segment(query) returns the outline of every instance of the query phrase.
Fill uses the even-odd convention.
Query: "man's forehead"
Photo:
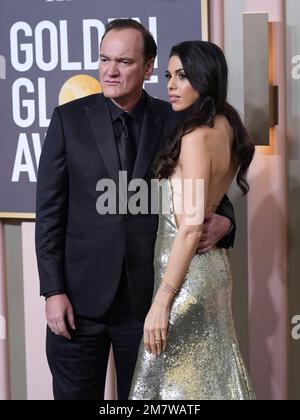
[[[113,30],[109,31],[103,40],[100,46],[100,52],[109,51],[114,52],[118,51],[123,54],[123,52],[127,51],[127,53],[131,52],[142,52],[143,48],[143,41],[142,36],[140,32],[134,29],[126,28],[127,29]]]

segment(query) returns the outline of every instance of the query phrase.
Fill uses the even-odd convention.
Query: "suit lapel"
[[[110,112],[104,97],[100,94],[96,99],[95,104],[91,107],[85,107],[86,111],[94,136],[98,149],[102,157],[103,161],[112,180],[113,180],[117,186],[119,182],[119,171],[121,170],[120,166],[118,153],[116,143],[115,141],[113,128],[111,120]]]
[[[142,130],[138,152],[133,173],[133,178],[143,179],[146,173],[153,161],[159,144],[160,134],[163,126],[164,118],[164,113],[155,109],[155,104],[153,99],[147,94],[147,100]]]
[[[110,113],[105,99],[103,95],[99,94],[96,98],[93,105],[85,108],[99,152],[102,157],[103,161],[112,180],[118,185],[119,183],[119,172],[121,169],[117,147],[114,136]],[[161,110],[157,110],[154,99],[147,95],[146,107],[138,152],[133,173],[133,178],[143,179],[146,173],[153,161],[159,144],[160,136],[163,126],[165,115]]]

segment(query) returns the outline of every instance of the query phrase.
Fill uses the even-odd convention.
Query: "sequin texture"
[[[167,348],[158,358],[144,351],[143,341],[141,345],[129,398],[133,400],[244,400],[255,399],[255,395],[246,369],[238,347],[233,321],[231,307],[232,278],[228,259],[225,249],[214,249],[203,255],[196,255],[192,260],[184,282],[173,303],[170,315]],[[158,287],[165,271],[172,245],[177,232],[173,207],[172,190],[169,182],[167,191],[163,191],[164,199],[167,199],[170,210],[169,214],[160,214],[160,218],[155,249],[155,292]]]

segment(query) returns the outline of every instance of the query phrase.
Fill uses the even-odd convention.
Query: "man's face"
[[[106,97],[110,98],[118,105],[125,108],[135,104],[140,98],[144,80],[150,77],[153,70],[153,64],[154,60],[149,60],[145,63],[143,52],[143,41],[141,33],[134,29],[123,29],[119,30],[110,30],[104,38],[100,47],[100,57],[99,66],[100,80],[102,87],[103,93]]]

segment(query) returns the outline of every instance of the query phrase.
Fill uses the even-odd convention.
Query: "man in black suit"
[[[142,88],[144,80],[151,76],[156,52],[156,45],[152,36],[143,26],[132,20],[117,20],[109,24],[103,37],[101,44],[99,68],[103,94],[92,95],[58,107],[54,111],[40,159],[37,190],[36,229],[36,248],[42,295],[46,296],[47,336],[47,357],[53,377],[54,399],[103,399],[109,350],[112,344],[115,359],[119,399],[127,399],[143,329],[143,322],[150,305],[153,287],[153,257],[158,217],[152,214],[112,214],[100,215],[96,208],[99,193],[96,187],[99,180],[110,178],[118,187],[119,171],[127,170],[129,178],[143,179],[149,184],[153,177],[152,166],[155,158],[164,147],[176,122],[169,104],[149,96]],[[234,223],[233,208],[226,198],[219,210],[224,216],[215,215],[205,227],[206,236],[198,247],[206,251],[223,237]],[[231,246],[235,229],[223,241],[223,246]]]

